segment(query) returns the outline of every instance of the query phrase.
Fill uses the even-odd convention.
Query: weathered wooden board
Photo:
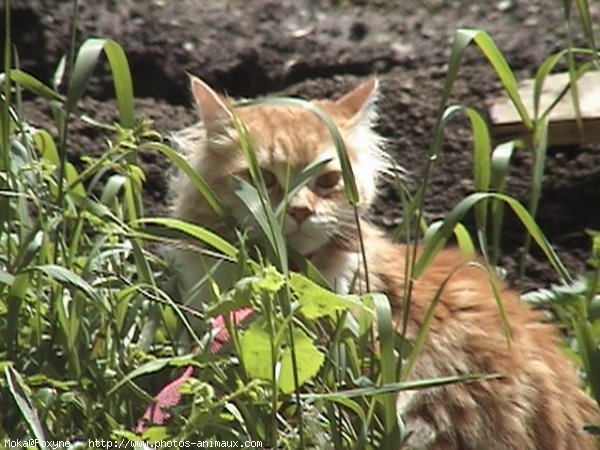
[[[567,145],[600,142],[600,71],[591,71],[584,74],[577,82],[579,99],[580,114],[583,124],[583,134],[576,123],[576,114],[572,99],[571,93],[567,92],[550,113],[549,138],[549,145]],[[519,137],[527,138],[530,134],[521,121],[516,109],[506,96],[495,101],[489,111],[492,124],[492,134],[496,140],[503,141]],[[559,73],[548,76],[545,81],[540,98],[540,112],[544,111],[554,102],[569,83],[569,73]],[[534,81],[530,79],[522,82],[519,87],[520,94],[531,117],[533,117],[533,93]]]

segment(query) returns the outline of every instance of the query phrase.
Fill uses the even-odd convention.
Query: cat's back
[[[409,448],[430,449],[512,449],[561,450],[598,449],[595,438],[583,431],[584,424],[598,424],[599,417],[596,403],[580,389],[580,382],[571,363],[560,349],[558,331],[553,325],[542,323],[540,314],[521,301],[516,293],[509,289],[478,262],[473,263],[456,249],[448,249],[440,252],[423,273],[414,282],[408,316],[408,338],[414,338],[433,302],[437,302],[434,308],[427,341],[414,367],[411,379],[426,379],[469,374],[497,374],[500,378],[450,385],[426,390],[400,393],[398,403],[408,428],[415,430]],[[405,284],[401,275],[397,273],[386,276],[388,296],[395,302],[397,322],[402,322],[402,309],[399,302],[403,295]],[[394,244],[379,260],[379,268],[385,270],[392,267],[393,261],[406,256],[405,248]],[[499,297],[494,296],[491,277]],[[499,301],[506,318],[503,322]]]

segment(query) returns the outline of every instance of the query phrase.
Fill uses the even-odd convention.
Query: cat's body
[[[455,268],[459,267],[444,287],[431,324],[427,341],[412,371],[411,379],[425,379],[468,374],[501,374],[502,378],[399,393],[398,408],[407,428],[413,431],[407,449],[497,449],[580,450],[597,448],[594,439],[582,431],[583,425],[598,422],[598,411],[594,402],[580,389],[577,377],[565,356],[560,352],[555,327],[541,323],[539,315],[520,302],[517,295],[499,283],[503,303],[512,332],[512,339],[509,344],[487,274],[481,268],[466,265],[467,261],[457,250],[449,249],[441,252],[414,283],[407,321],[407,338],[414,338],[437,291]],[[290,201],[284,229],[289,244],[312,261],[338,292],[345,292],[352,286],[363,290],[366,286],[352,211],[345,199],[339,166],[328,131],[311,112],[292,106],[255,106],[237,110],[236,114],[248,129],[273,203],[280,201],[288,165],[294,175],[316,159],[331,155],[331,161]],[[226,102],[201,81],[193,77],[192,87],[203,122],[179,135],[180,145],[188,152],[192,165],[216,190],[242,223],[248,216],[225,179],[231,174],[242,174],[246,166],[234,133]],[[381,141],[371,127],[374,116],[373,101],[377,81],[369,80],[339,100],[317,102],[335,121],[345,141],[356,177],[363,212],[375,196],[375,177],[385,164],[380,151]],[[371,290],[386,293],[393,305],[396,324],[402,323],[402,301],[404,297],[406,248],[389,240],[368,222],[361,222]],[[182,178],[174,202],[174,215],[222,232],[225,228],[191,183]],[[181,253],[178,258],[186,285],[190,285],[204,273],[199,257],[191,253]]]

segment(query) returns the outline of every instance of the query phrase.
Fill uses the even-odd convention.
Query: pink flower
[[[162,424],[171,416],[165,410],[178,404],[181,400],[180,388],[185,381],[190,378],[193,372],[193,367],[189,366],[180,377],[167,384],[155,397],[153,402],[146,410],[141,420],[139,420],[136,429],[136,433],[142,433],[148,424]]]
[[[218,353],[222,347],[222,345],[229,341],[230,337],[229,333],[226,327],[225,321],[223,315],[219,315],[212,320],[213,333],[215,333],[213,341],[210,348],[211,353]],[[230,312],[230,319],[233,323],[235,325],[239,324],[252,314],[253,310],[249,307],[246,307]]]
[[[185,381],[190,378],[193,372],[193,367],[189,366],[180,377],[172,381],[163,388],[155,397],[153,402],[146,410],[142,418],[138,422],[136,428],[136,433],[142,433],[146,428],[148,424],[162,424],[171,416],[166,410],[171,407],[178,405],[181,400],[180,388]],[[221,350],[222,345],[229,341],[230,337],[223,316],[219,315],[212,320],[212,329],[214,336],[210,349],[211,353],[216,353]],[[240,323],[252,314],[253,310],[249,307],[245,307],[230,313],[231,320],[235,326]]]

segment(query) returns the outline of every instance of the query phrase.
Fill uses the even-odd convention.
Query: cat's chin
[[[310,236],[300,231],[297,231],[286,236],[286,239],[289,245],[303,256],[308,257],[315,253],[329,242],[329,238],[325,236]]]

